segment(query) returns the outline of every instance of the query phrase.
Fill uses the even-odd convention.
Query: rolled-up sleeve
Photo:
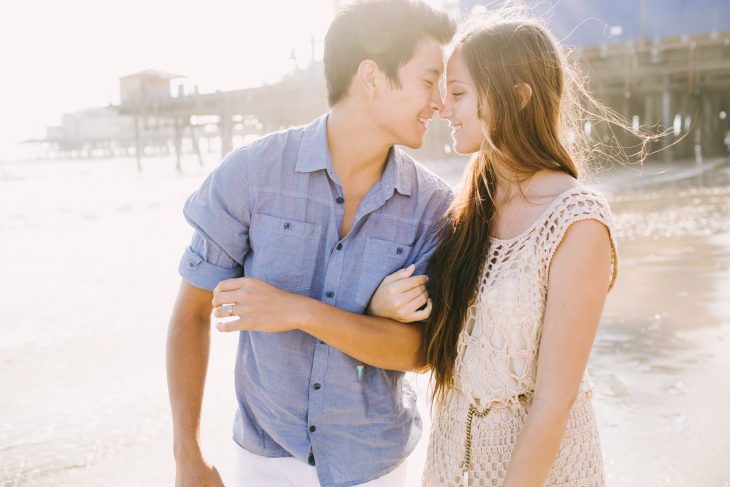
[[[213,290],[221,280],[242,276],[244,259],[249,250],[248,235],[250,220],[250,206],[248,186],[248,171],[245,148],[230,153],[222,162],[187,200],[183,212],[186,219],[195,231],[190,245],[183,254],[178,269],[181,276],[192,285],[202,289]]]
[[[223,280],[242,276],[242,266],[232,259],[217,245],[196,231],[193,236],[190,246],[185,250],[179,264],[179,274],[187,281],[196,287],[208,290],[213,290],[219,282]]]

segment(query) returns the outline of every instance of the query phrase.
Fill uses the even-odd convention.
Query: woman
[[[592,386],[585,369],[607,293],[615,280],[617,265],[609,206],[600,194],[577,181],[588,143],[575,138],[585,120],[577,98],[591,101],[553,37],[536,21],[493,19],[481,19],[461,34],[447,63],[445,108],[440,116],[450,123],[456,153],[475,154],[467,170],[465,182],[445,218],[429,269],[432,313],[424,328],[423,364],[432,371],[434,414],[423,486],[602,486],[604,479],[598,432],[590,400]],[[415,291],[398,292],[411,287],[402,272],[385,279],[371,302],[370,312],[410,322],[417,308],[426,302],[426,294],[402,305]],[[607,122],[621,122],[605,108]]]

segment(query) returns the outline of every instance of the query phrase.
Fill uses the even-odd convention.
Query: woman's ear
[[[532,95],[532,89],[530,85],[526,83],[522,82],[514,85],[514,89],[515,89],[520,100],[520,110],[524,109],[527,105],[531,99]]]
[[[359,65],[355,75],[356,82],[361,90],[368,98],[372,99],[377,94],[378,77],[380,71],[378,65],[373,60],[365,59]]]

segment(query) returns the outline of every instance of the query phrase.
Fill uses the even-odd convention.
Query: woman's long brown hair
[[[438,244],[429,265],[429,291],[434,303],[431,316],[425,327],[421,361],[431,370],[435,385],[432,399],[439,403],[453,386],[458,339],[463,327],[468,307],[472,304],[485,271],[485,261],[491,249],[490,233],[495,212],[494,198],[497,174],[522,179],[542,169],[558,170],[578,179],[581,166],[597,148],[583,135],[583,123],[593,118],[630,130],[625,120],[590,96],[577,69],[545,28],[532,19],[506,19],[502,11],[489,17],[479,19],[459,36],[452,55],[461,55],[480,100],[479,116],[487,129],[481,148],[467,168],[462,190],[445,215],[438,234]],[[522,83],[530,86],[532,94],[527,103],[518,88]],[[651,136],[644,135],[639,152],[643,156]]]

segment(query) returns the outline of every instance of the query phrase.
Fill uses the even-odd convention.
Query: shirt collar
[[[324,114],[318,118],[305,128],[299,147],[295,169],[298,172],[312,172],[320,170],[327,170],[333,173],[331,156],[327,142],[327,134],[326,125],[328,114]],[[392,146],[388,154],[385,170],[380,182],[382,187],[393,188],[403,195],[410,196],[412,187],[407,166],[402,150]]]
[[[411,181],[408,176],[407,165],[402,149],[393,146],[389,151],[385,169],[381,181],[381,185],[387,188],[393,188],[403,195],[411,196]]]
[[[299,147],[295,169],[298,172],[313,172],[319,170],[327,169],[331,164],[331,157],[327,143],[326,124],[328,114],[324,114],[312,122],[311,124],[304,128],[303,135]]]

